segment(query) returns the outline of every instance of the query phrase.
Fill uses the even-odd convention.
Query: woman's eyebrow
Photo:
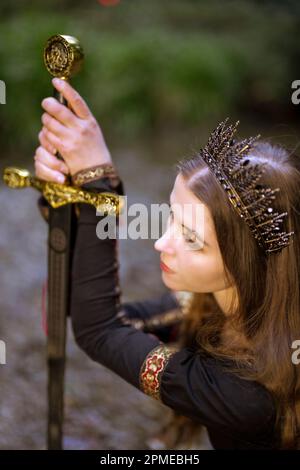
[[[190,233],[191,233],[197,236],[198,239],[203,243],[204,243],[204,245],[208,246],[208,243],[197,233],[198,232],[188,227],[181,223],[180,225]],[[169,200],[170,210],[172,206],[171,200]],[[172,212],[174,213],[173,210]]]

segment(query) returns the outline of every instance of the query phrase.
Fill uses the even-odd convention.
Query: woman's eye
[[[197,238],[192,236],[184,236],[185,241],[189,243],[197,243]]]
[[[188,233],[190,234],[183,234],[184,238],[184,239],[188,244],[192,244],[195,248],[196,249],[198,249],[203,248],[199,241],[198,240],[196,236],[197,235],[192,234]]]
[[[193,245],[193,247],[197,250],[203,248],[203,244],[202,244],[198,241],[197,236],[192,233],[187,231],[185,228],[186,227],[183,227],[181,228],[182,232],[181,232],[186,243],[189,244]],[[170,207],[168,221],[168,225],[172,222],[174,221],[174,213],[171,208],[171,205]]]
[[[188,245],[190,245],[196,250],[202,250],[203,248],[202,244],[201,244],[195,240],[191,239],[185,239],[185,241],[186,241]]]
[[[184,237],[186,241],[190,243],[194,243],[196,240],[196,238],[188,237],[190,236],[186,236]]]

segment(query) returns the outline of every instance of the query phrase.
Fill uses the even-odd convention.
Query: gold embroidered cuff
[[[140,373],[140,389],[146,394],[160,401],[161,401],[160,390],[161,382],[161,378],[164,372],[164,370],[170,358],[174,353],[178,351],[178,346],[168,346],[164,344],[160,344],[151,351],[149,353],[146,357],[141,368]]]
[[[114,166],[110,164],[101,164],[81,170],[72,175],[72,180],[73,184],[77,186],[81,186],[81,185],[102,177],[106,177],[110,178],[113,187],[117,186],[119,182],[119,177],[116,170]]]

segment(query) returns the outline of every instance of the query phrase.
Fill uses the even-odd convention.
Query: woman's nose
[[[174,254],[175,251],[173,246],[172,245],[172,240],[170,237],[169,230],[165,230],[167,231],[155,242],[154,247],[157,251],[161,252],[165,252],[169,254]]]

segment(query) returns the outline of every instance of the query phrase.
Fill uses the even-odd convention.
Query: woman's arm
[[[71,314],[74,333],[77,343],[94,360],[106,366],[125,378],[129,382],[138,387],[139,371],[146,355],[156,346],[160,344],[159,339],[150,334],[144,333],[129,325],[125,325],[118,316],[121,309],[121,304],[117,253],[118,239],[99,239],[96,234],[96,224],[102,220],[104,216],[97,216],[95,208],[86,204],[80,204],[80,210],[73,262],[71,298]],[[84,189],[105,190],[102,179],[82,185]],[[132,346],[131,350],[126,349],[129,342]]]

